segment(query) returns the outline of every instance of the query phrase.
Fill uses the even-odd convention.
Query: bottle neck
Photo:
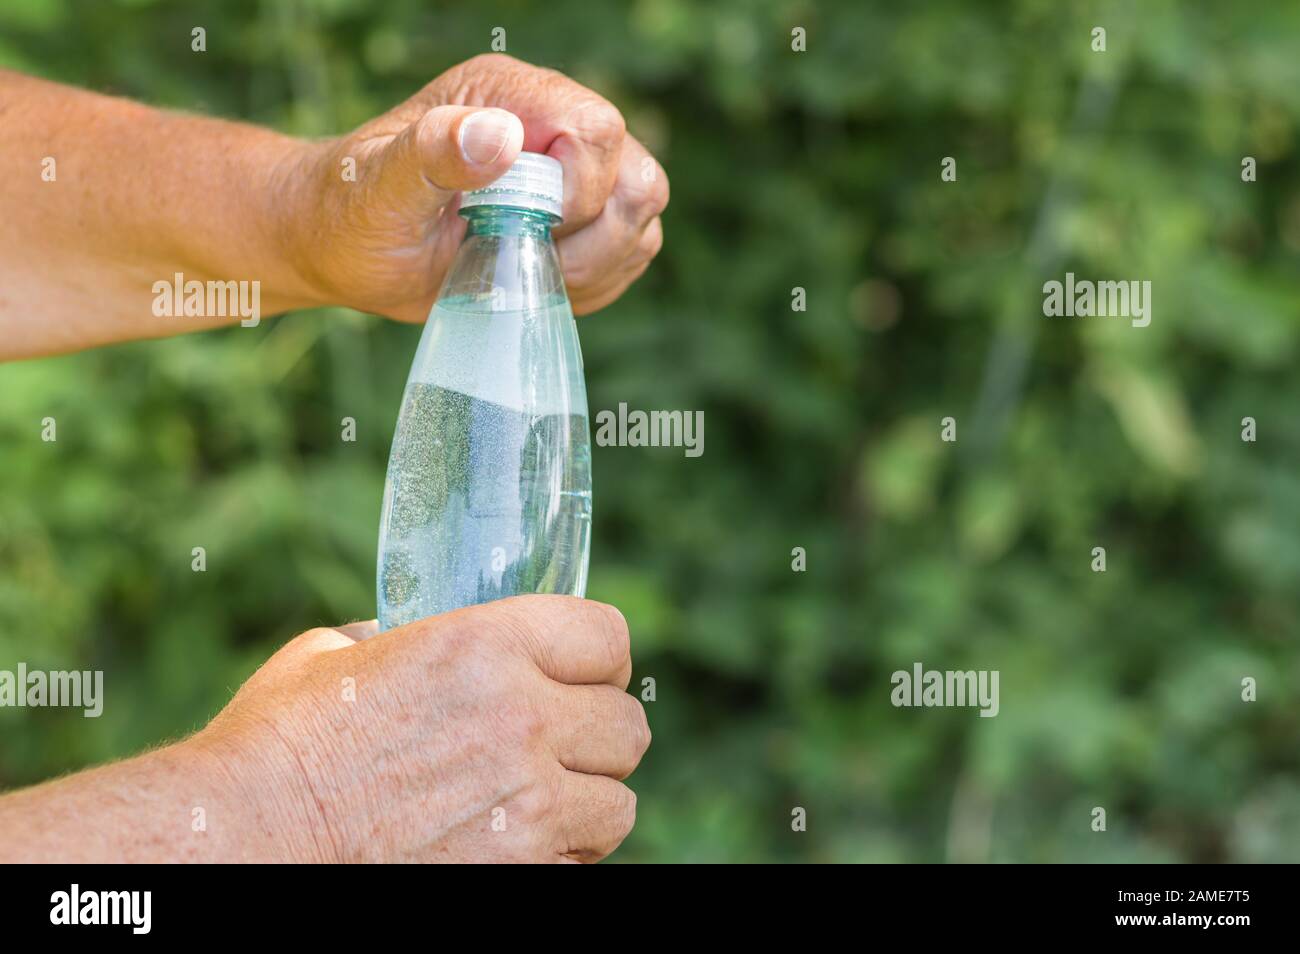
[[[502,206],[482,205],[460,210],[460,214],[468,220],[468,237],[483,236],[517,236],[549,241],[551,227],[560,221],[558,217],[545,212]]]

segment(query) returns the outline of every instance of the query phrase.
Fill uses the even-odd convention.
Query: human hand
[[[279,858],[296,861],[597,861],[613,851],[633,827],[636,795],[620,781],[633,771],[651,740],[643,706],[625,691],[631,674],[627,623],[612,606],[570,597],[537,595],[512,598],[447,613],[377,635],[375,622],[311,630],[288,643],[255,673],[207,728],[183,744],[226,783],[250,833],[274,831]]]
[[[465,230],[465,222],[455,213],[457,192],[484,186],[505,172],[521,150],[547,153],[564,167],[564,221],[553,232],[574,313],[593,312],[615,300],[646,268],[661,247],[663,235],[660,217],[670,195],[666,175],[642,145],[625,131],[624,117],[609,102],[556,71],[539,68],[499,53],[478,56],[445,72],[410,99],[344,137],[305,145],[289,154],[275,178],[284,254],[319,303],[341,304],[408,322],[424,322]],[[355,181],[346,181],[342,174],[349,158],[355,162]]]

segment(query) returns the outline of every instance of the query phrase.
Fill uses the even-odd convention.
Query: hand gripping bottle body
[[[463,194],[460,214],[468,220],[468,231],[428,319],[408,378],[388,464],[378,548],[378,616],[383,630],[460,607],[525,593],[585,594],[591,522],[590,434],[582,361],[576,329],[550,231],[559,222],[562,205],[562,170],[556,159],[523,152],[507,173],[488,187]]]

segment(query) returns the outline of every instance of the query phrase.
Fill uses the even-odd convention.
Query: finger
[[[574,280],[583,285],[595,284],[590,277],[602,274],[610,265],[628,253],[649,223],[663,212],[669,199],[669,188],[667,178],[653,158],[635,139],[629,136],[625,143],[624,156],[614,188],[599,217],[587,227],[564,237],[558,244],[570,261],[566,266],[575,269]]]
[[[458,65],[430,84],[424,95],[449,97],[460,103],[490,104],[508,109],[522,120],[526,133],[523,149],[548,154],[562,163],[564,175],[564,223],[555,230],[558,236],[576,231],[598,217],[612,189],[618,170],[626,126],[621,113],[601,96],[555,70],[538,67],[502,54],[483,54]]]
[[[623,277],[618,283],[600,291],[584,297],[579,301],[572,303],[572,309],[575,316],[581,316],[594,313],[608,306],[618,299],[649,267],[647,263],[631,273]]]
[[[666,209],[670,196],[669,180],[663,169],[639,141],[630,135],[625,138],[620,160],[619,173],[609,200],[637,232]]]
[[[664,210],[669,198],[669,188],[666,176],[644,148],[630,136],[626,141],[618,178],[609,199],[599,217],[586,227],[559,240],[558,248],[566,282],[571,294],[580,297],[586,291],[598,288],[621,270],[630,270],[658,252],[657,244],[648,257],[632,261],[643,246],[646,230]],[[655,233],[660,240],[663,234],[660,229]]]
[[[623,779],[633,773],[649,745],[651,737],[644,707],[635,697],[613,686],[557,686],[555,705],[561,717],[551,721],[552,742],[561,765],[571,771]]]
[[[648,258],[628,272],[618,272],[613,274],[596,289],[583,290],[572,299],[573,315],[588,315],[592,312],[597,312],[617,299],[650,268],[650,262]]]
[[[557,235],[562,236],[577,231],[597,218],[603,209],[616,181],[625,126],[623,117],[612,105],[591,93],[591,99],[566,115],[563,131],[552,140],[544,152],[562,163],[564,178],[563,222],[554,229]],[[573,82],[561,77],[567,83]]]
[[[636,794],[620,781],[601,775],[592,775],[566,771],[563,776],[557,814],[559,842],[558,854],[570,859],[585,862],[599,861],[615,850],[633,828],[636,815]]]
[[[558,682],[570,685],[610,684],[625,689],[631,677],[630,638],[626,621],[618,610],[606,604],[580,598],[554,595],[528,595],[496,601],[477,608],[495,615],[508,642],[534,662],[545,675]]]
[[[370,153],[358,178],[367,185],[367,205],[378,218],[388,211],[403,219],[427,219],[431,226],[437,214],[459,191],[482,187],[503,175],[522,149],[524,134],[519,118],[502,109],[485,109],[461,106],[441,106],[429,110]]]
[[[571,304],[575,315],[589,314],[606,306],[615,300],[648,269],[650,263],[662,246],[663,236],[660,220],[655,219],[640,238],[637,250],[624,261],[621,268],[611,270],[596,288],[575,288],[571,296]]]

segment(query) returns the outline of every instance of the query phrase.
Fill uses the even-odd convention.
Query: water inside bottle
[[[391,452],[381,528],[378,599],[380,622],[385,629],[438,613],[519,593],[541,592],[584,595],[591,522],[590,438],[580,357],[567,302],[528,312],[483,314],[458,311],[453,303],[439,302],[430,318],[432,326],[408,381]],[[552,356],[544,363],[533,359],[543,352]]]

